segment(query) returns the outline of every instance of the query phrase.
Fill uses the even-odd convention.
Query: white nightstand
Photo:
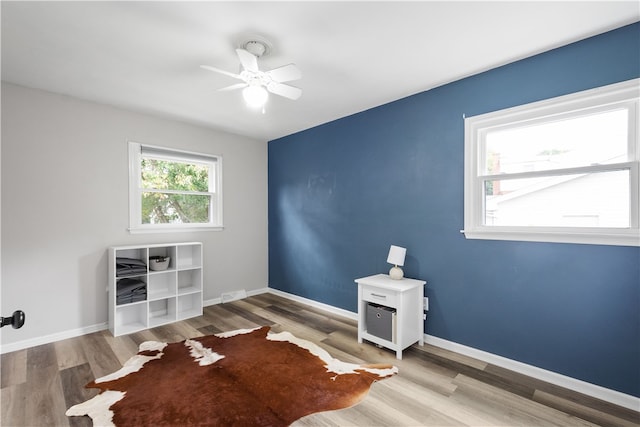
[[[402,351],[416,342],[423,346],[424,342],[424,320],[423,301],[425,281],[405,278],[398,280],[391,279],[386,273],[370,276],[354,280],[358,285],[358,342],[362,343],[363,339],[396,351],[397,359],[402,359]],[[370,302],[395,310],[394,337],[390,340],[368,333],[366,318],[367,306]]]

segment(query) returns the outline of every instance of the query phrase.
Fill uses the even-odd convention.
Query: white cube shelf
[[[161,244],[132,246],[116,246],[109,248],[109,329],[114,336],[123,335],[201,315],[203,306],[202,243],[198,242]],[[130,302],[126,300],[118,305],[118,290],[123,290],[124,278],[129,282],[133,281],[145,291],[140,301]],[[159,271],[149,270],[149,258],[155,256],[171,257],[167,269]],[[127,258],[140,261],[142,265],[136,270],[126,271],[118,270],[117,258]]]

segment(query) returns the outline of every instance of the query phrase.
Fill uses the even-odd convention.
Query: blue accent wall
[[[269,285],[273,288],[355,312],[357,308],[357,288],[353,279],[388,271],[386,260],[390,244],[408,248],[404,276],[426,280],[430,307],[425,333],[635,396],[640,396],[640,248],[632,247],[479,240],[468,240],[458,231],[463,228],[464,123],[462,115],[471,116],[640,77],[640,23],[636,23],[301,132],[269,142]]]

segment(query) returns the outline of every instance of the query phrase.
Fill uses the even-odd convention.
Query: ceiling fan
[[[284,83],[302,78],[301,73],[296,64],[289,64],[267,71],[261,71],[256,60],[268,52],[268,46],[265,42],[252,40],[245,43],[242,48],[236,49],[242,68],[241,72],[237,74],[207,65],[201,65],[201,68],[242,80],[242,82],[218,90],[222,91],[243,89],[243,97],[249,106],[258,108],[263,107],[268,98],[268,93],[272,93],[289,99],[296,100],[303,94],[301,89]]]

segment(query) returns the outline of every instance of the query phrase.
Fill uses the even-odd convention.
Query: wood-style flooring
[[[193,337],[238,329],[269,325],[274,332],[288,331],[301,338],[317,343],[339,360],[356,363],[391,363],[399,368],[399,375],[373,384],[369,395],[359,404],[351,408],[311,415],[295,422],[295,426],[620,426],[640,426],[640,413],[629,410],[482,362],[428,345],[421,347],[416,344],[404,352],[402,360],[397,360],[393,352],[368,343],[357,344],[357,322],[270,294],[262,294],[229,303],[206,307],[203,316],[169,325],[117,338],[105,331],[5,354],[1,358],[1,426],[91,426],[89,417],[65,417],[66,408],[96,395],[97,391],[84,388],[85,383],[119,369],[124,362],[136,353],[139,343],[149,340],[171,342]]]

